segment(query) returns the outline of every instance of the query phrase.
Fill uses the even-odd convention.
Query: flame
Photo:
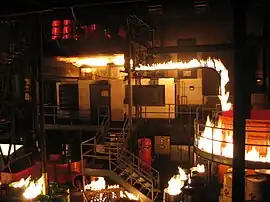
[[[202,163],[202,165],[198,164],[197,165],[196,167],[193,167],[190,169],[192,174],[192,172],[204,173],[205,171],[205,167]]]
[[[210,58],[206,60],[200,60],[194,59],[188,62],[174,62],[162,63],[150,65],[146,65],[146,66],[141,65],[138,67],[134,69],[138,71],[165,70],[180,69],[184,69],[201,68],[199,67],[207,68],[211,68],[215,70],[219,73],[220,77],[220,93],[219,98],[221,103],[222,111],[229,111],[232,105],[229,101],[228,103],[229,95],[229,91],[226,92],[226,86],[229,81],[229,76],[228,71],[222,62],[218,59],[212,59]]]
[[[198,147],[199,149],[208,153],[212,153],[216,155],[225,156],[223,157],[233,158],[233,133],[232,128],[228,129],[229,128],[225,128],[225,124],[223,124],[221,119],[219,119],[217,124],[215,124],[211,121],[209,117],[207,117],[207,122],[206,120],[205,128],[198,140]],[[246,149],[245,155],[245,159],[249,161],[262,162],[270,162],[270,147],[267,147],[267,151],[265,156],[261,155],[256,146],[252,146],[251,150]]]
[[[30,184],[25,190],[23,194],[23,195],[26,199],[31,200],[35,198],[41,194],[42,194],[43,184],[44,179],[42,175],[42,177],[38,179],[36,183],[35,184],[32,180],[32,182],[30,182]]]
[[[116,189],[121,187],[118,184],[114,185],[106,185],[106,181],[105,181],[104,177],[98,177],[96,180],[92,180],[90,184],[85,185],[84,189],[87,190],[96,191],[100,191],[107,188],[108,189]],[[136,197],[136,196],[129,192],[125,191],[120,191],[120,198],[128,198],[130,200],[139,200],[139,196]],[[100,201],[105,197],[103,193],[100,193],[99,197]],[[112,191],[113,197],[113,198],[117,198],[115,193],[113,192]]]
[[[30,185],[31,176],[29,176],[26,180],[23,178],[19,181],[18,182],[14,182],[11,184],[10,185],[11,187],[16,188],[24,188],[28,187],[29,183]]]
[[[30,176],[25,180],[23,177],[20,181],[11,183],[9,187],[18,188],[24,189],[23,195],[25,199],[30,200],[34,199],[35,198],[39,195],[42,194],[43,185],[44,179],[43,177],[39,178],[36,182],[32,181],[31,180],[31,176]]]
[[[178,170],[179,174],[173,176],[168,182],[168,186],[167,191],[169,195],[177,195],[181,193],[182,192],[181,190],[185,183],[185,182],[188,178],[188,177],[185,172],[182,168],[178,167]]]
[[[229,76],[228,71],[222,62],[218,59],[212,59],[210,58],[206,60],[200,60],[194,59],[188,62],[174,62],[162,63],[150,65],[140,65],[134,69],[137,71],[142,71],[161,70],[184,69],[200,68],[201,67],[207,68],[211,68],[215,70],[219,73],[220,77],[220,90],[219,88],[220,93],[219,98],[221,103],[222,111],[227,111],[231,109],[232,103],[228,102],[229,96],[229,91],[226,92],[226,86],[229,81]],[[98,70],[89,67],[103,67],[109,64],[113,64],[117,66],[124,66],[125,62],[124,55],[122,54],[117,54],[108,56],[76,57],[57,57],[56,60],[61,62],[72,63],[75,67],[90,66],[80,70],[84,73],[92,73]],[[131,66],[133,66],[133,62],[134,61],[130,60]]]
[[[85,190],[91,190],[96,191],[101,190],[106,188],[106,182],[104,178],[105,177],[98,177],[97,180],[94,180],[90,182],[92,183],[85,185],[84,189],[85,187]]]
[[[96,67],[103,67],[108,65],[109,64],[113,64],[117,66],[123,66],[125,62],[124,58],[124,54],[115,54],[113,55],[102,55],[98,56],[80,57],[57,57],[56,60],[60,62],[72,63],[74,66],[79,67],[85,66]],[[91,68],[86,68],[90,71],[91,71]]]

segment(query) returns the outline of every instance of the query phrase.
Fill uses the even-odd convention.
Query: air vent
[[[164,12],[163,11],[162,5],[151,5],[153,6],[149,6],[148,9],[149,13],[153,15],[160,15]]]

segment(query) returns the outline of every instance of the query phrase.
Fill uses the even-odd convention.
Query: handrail
[[[158,171],[152,167],[151,166],[149,167],[150,171],[145,171],[147,170],[143,169],[141,165],[146,164],[143,160],[139,158],[135,155],[126,149],[124,148],[121,149],[128,155],[132,157],[132,162],[130,162],[130,160],[125,154],[121,155],[123,159],[124,159],[128,161],[136,168],[137,168],[138,171],[140,171],[145,174],[149,179],[149,177],[153,177],[155,180],[156,181],[155,183],[159,188],[159,171]],[[135,163],[136,162],[138,163]]]
[[[30,153],[25,154],[14,159],[10,159],[12,160],[8,162],[2,170],[2,171],[6,169],[7,167],[10,173],[11,171],[11,167],[10,169],[11,164],[12,164],[17,161],[23,158],[24,158],[28,157],[28,161],[29,160],[29,156],[32,155],[32,152],[28,152]]]

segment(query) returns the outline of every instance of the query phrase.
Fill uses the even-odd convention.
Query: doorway
[[[91,115],[91,119],[96,122],[101,122],[103,119],[107,114],[110,109],[110,85],[108,84],[90,84],[89,88],[90,92],[90,103]]]

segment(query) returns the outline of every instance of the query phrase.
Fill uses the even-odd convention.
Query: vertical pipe
[[[245,6],[246,2],[245,0],[235,0],[234,3],[234,69],[235,67],[234,76],[234,104],[233,127],[233,143],[234,141],[233,150],[233,177],[232,198],[232,202],[245,202],[245,137],[245,121],[248,109],[247,105],[250,100],[250,96],[248,96],[247,88],[246,84],[250,81],[247,80],[249,74],[247,69],[246,62],[246,54],[245,50],[246,42],[246,10]]]
[[[44,125],[45,125],[44,114],[44,107],[43,90],[44,92],[43,78],[42,73],[43,75],[43,21],[42,14],[40,14],[40,18],[38,23],[39,27],[39,43],[38,72],[38,90],[39,110],[39,127],[41,151],[42,161],[42,175],[44,179],[43,195],[44,194],[48,194],[48,182],[47,163],[46,140],[46,135]]]
[[[270,93],[270,81],[269,76],[270,54],[270,50],[269,45],[263,47],[263,82],[264,92],[268,93],[267,94],[268,99],[269,99]],[[263,38],[269,42],[270,38],[270,25],[269,27],[270,21],[270,14],[268,9],[270,5],[270,4],[269,0],[264,0],[264,11],[263,16],[264,14],[263,29]]]
[[[132,47],[131,28],[129,23],[129,19],[127,17],[127,25],[129,34],[128,35],[128,55],[126,63],[126,65],[128,73],[128,127],[128,133],[127,137],[125,141],[125,145],[123,146],[127,147],[129,142],[129,138],[131,137],[132,133],[132,104],[133,106],[132,100],[133,102],[132,93],[132,69],[134,61],[133,59],[132,48]]]

